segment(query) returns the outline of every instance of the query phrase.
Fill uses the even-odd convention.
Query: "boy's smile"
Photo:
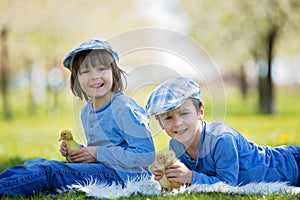
[[[185,128],[187,129],[183,129],[176,131],[174,131],[174,134],[177,135],[182,135],[189,129]]]
[[[104,83],[96,83],[91,86],[91,87],[95,89],[99,89],[99,88],[103,87]]]

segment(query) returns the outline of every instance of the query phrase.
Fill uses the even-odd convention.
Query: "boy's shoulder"
[[[92,103],[93,102],[89,101],[82,107],[81,114],[82,115],[88,113],[90,113],[93,109],[92,110],[93,106],[92,108]]]
[[[227,135],[234,136],[234,137],[238,137],[240,134],[240,133],[231,127],[221,122],[216,122],[208,123],[206,122],[204,127],[205,133],[206,136],[217,137],[223,137]]]
[[[226,132],[230,131],[229,132],[233,130],[231,127],[221,122],[205,122],[205,130],[206,132],[219,133]]]
[[[140,108],[140,107],[132,98],[121,93],[117,93],[115,96],[114,100],[112,102],[112,106],[114,107],[118,107],[118,109],[125,110],[129,108],[136,108],[136,107]]]
[[[148,126],[148,119],[144,109],[134,101],[131,97],[118,93],[116,95],[111,107],[113,116],[115,116],[116,121],[119,125],[123,124],[127,124],[127,126],[129,122],[134,122],[132,123],[137,124],[145,126],[150,130]],[[130,125],[133,126],[133,124]]]

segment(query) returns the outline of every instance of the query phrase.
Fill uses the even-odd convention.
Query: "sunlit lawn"
[[[17,106],[13,105],[14,111],[14,118],[9,121],[5,121],[1,115],[0,120],[0,172],[10,166],[22,163],[26,160],[41,157],[49,159],[63,160],[58,151],[59,147],[58,139],[60,130],[64,128],[72,129],[75,134],[76,139],[83,143],[85,142],[81,129],[79,118],[79,113],[81,104],[74,100],[70,93],[60,95],[59,100],[60,104],[57,110],[50,110],[50,103],[46,106],[40,106],[35,115],[31,115],[24,105]],[[272,116],[257,114],[257,98],[253,90],[249,94],[249,98],[245,100],[240,99],[238,93],[231,91],[226,91],[226,115],[215,117],[222,121],[240,131],[250,140],[262,145],[267,145],[274,146],[282,144],[291,145],[300,145],[300,119],[299,115],[300,111],[300,106],[299,102],[300,96],[299,88],[293,89],[278,89],[276,99],[276,114]],[[212,194],[180,195],[176,198],[183,199],[246,199],[269,198],[257,195],[252,196],[236,195],[229,195],[217,193]],[[154,138],[157,149],[166,147],[168,143],[168,137],[156,128],[154,126],[155,132]],[[61,199],[85,199],[84,194],[77,193],[75,194],[64,194],[57,196]],[[154,196],[150,197],[142,196],[136,196],[131,199],[139,198],[140,199],[170,199],[175,198],[168,196]],[[209,113],[213,106],[206,103],[206,117],[207,121],[216,118]],[[270,195],[269,199],[285,199],[289,197],[293,199],[299,198],[291,196],[278,196]],[[141,100],[139,96],[134,96],[143,106],[146,100]],[[42,196],[36,197],[41,198]]]

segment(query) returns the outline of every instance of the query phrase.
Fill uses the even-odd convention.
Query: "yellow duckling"
[[[74,139],[70,130],[66,129],[65,129],[61,131],[59,140],[57,141],[60,141],[65,140],[66,142],[67,149],[68,151],[68,155],[72,152],[81,148],[82,146],[74,140]]]
[[[176,155],[174,151],[170,150],[166,152],[166,167],[170,166],[170,165],[175,163],[178,159],[177,160]],[[180,188],[180,187],[182,184],[178,182],[170,181],[171,189],[172,190],[174,188]]]
[[[181,184],[181,183],[178,182],[168,181],[167,177],[165,172],[167,167],[172,164],[176,162],[177,160],[176,155],[175,157],[175,152],[170,150],[165,150],[167,151],[160,151],[156,153],[156,157],[157,169],[159,169],[163,171],[163,175],[159,182],[161,186],[161,191],[165,190],[163,189],[168,189],[168,192],[170,192],[175,188],[180,188]]]

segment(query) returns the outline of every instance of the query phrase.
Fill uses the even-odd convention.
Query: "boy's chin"
[[[179,142],[185,145],[185,146],[189,145],[188,146],[193,143],[193,139],[195,139],[188,136],[190,135],[188,135],[184,134],[186,135],[175,136],[174,139]]]
[[[188,142],[187,138],[183,137],[185,136],[179,135],[181,136],[175,136],[174,139],[179,142],[182,143],[187,143]]]

